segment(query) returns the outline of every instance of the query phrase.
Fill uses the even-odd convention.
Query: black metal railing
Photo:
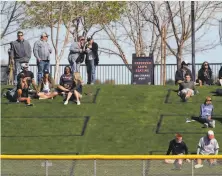
[[[97,83],[102,84],[107,82],[111,83],[110,82],[114,83],[118,85],[123,84],[131,84],[131,72],[127,67],[125,64],[99,64],[96,69],[96,73]],[[166,80],[174,80],[175,78],[175,73],[177,69],[177,65],[175,64],[167,64],[166,67]],[[155,64],[154,67],[154,84],[157,85],[161,85],[161,65],[159,64]],[[222,63],[211,63],[210,65],[213,72],[214,78],[216,80],[218,76],[218,73],[222,64]],[[1,65],[1,83],[6,83],[7,81],[7,76],[6,72],[7,66],[5,65]],[[81,75],[85,83],[86,81],[87,83],[87,76],[86,67],[85,65],[81,65],[80,69]],[[35,77],[36,79],[37,77],[37,65],[33,64],[30,64],[29,70],[33,72]],[[60,66],[59,75],[63,74],[64,70],[64,67],[68,65],[66,64],[61,64]],[[55,69],[55,65],[53,64],[54,65],[50,65],[50,71],[53,77],[54,75]],[[200,69],[202,64],[196,64],[196,73]],[[127,65],[131,68],[132,66],[131,64]]]

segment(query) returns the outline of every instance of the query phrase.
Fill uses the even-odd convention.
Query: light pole
[[[195,2],[193,1],[191,1],[191,20],[192,36],[192,41],[191,39],[192,45],[192,73],[193,81],[197,80],[196,79],[195,63],[195,18],[194,14],[195,8]]]

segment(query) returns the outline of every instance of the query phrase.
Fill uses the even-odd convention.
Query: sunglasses
[[[19,36],[24,36],[22,35],[16,35]]]
[[[208,66],[208,64],[204,64],[204,66]]]
[[[209,101],[213,101],[211,100],[206,100]]]

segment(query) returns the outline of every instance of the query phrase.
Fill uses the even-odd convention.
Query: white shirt
[[[50,89],[49,86],[49,82],[44,83],[43,81],[43,91],[48,91],[49,93]]]

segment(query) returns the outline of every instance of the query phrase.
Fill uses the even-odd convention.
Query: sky
[[[205,61],[207,61],[211,63],[221,63],[222,61],[222,42],[221,44],[214,48],[213,49],[202,52],[197,52],[196,55],[196,63],[201,63]],[[211,28],[207,30],[208,29],[203,28],[196,33],[196,38],[202,34],[204,32],[206,32],[206,34],[199,43],[196,44],[197,48],[200,45],[207,43],[210,43],[215,40],[219,41],[219,23],[217,20],[216,23],[218,22],[218,25],[214,26],[211,26]],[[25,39],[28,39],[31,45],[32,48],[33,46],[35,41],[39,40],[40,36],[42,32],[48,32],[49,35],[51,30],[47,29],[33,29],[29,31],[24,31],[24,35]],[[116,50],[116,48],[112,43],[110,40],[104,40],[104,38],[108,38],[104,32],[100,32],[94,36],[94,40],[98,43],[99,47],[110,48],[108,49]],[[115,55],[101,54],[100,52],[100,64],[123,64],[123,63],[120,57]],[[135,51],[134,48],[125,43],[122,42],[120,45],[122,46],[129,64],[133,63],[132,62],[132,55]],[[64,53],[63,57],[61,61],[61,64],[68,64],[69,45],[70,47],[71,43],[71,41],[67,46]],[[0,59],[3,60],[7,60],[8,56],[7,51],[9,46],[7,45],[3,47],[1,45],[1,55]],[[14,33],[9,36],[5,38],[3,42],[17,40],[16,33]],[[167,63],[172,64],[176,63],[176,60],[174,56],[167,56]],[[183,60],[188,60],[186,61],[191,62],[191,54],[188,54],[183,56]],[[65,35],[65,29],[63,28],[62,27],[60,35],[60,39],[63,39]],[[33,54],[32,55],[30,62],[31,64],[35,64],[36,60]],[[54,52],[51,56],[51,64],[55,64],[54,54]],[[174,46],[176,42],[172,39],[168,41],[170,45]],[[121,32],[117,27],[114,31],[118,33],[119,32]],[[148,32],[146,37],[149,37],[150,35]],[[49,39],[49,43],[52,47],[52,45]],[[218,16],[222,16],[220,13]],[[187,41],[190,42],[192,41]],[[60,47],[61,49],[61,44]]]

